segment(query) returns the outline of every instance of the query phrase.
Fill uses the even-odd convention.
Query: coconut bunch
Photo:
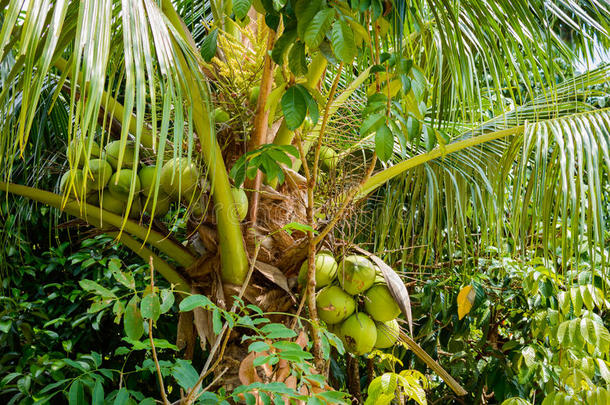
[[[375,348],[380,349],[389,348],[395,344],[399,335],[399,325],[397,319],[401,311],[391,294],[381,273],[365,256],[351,255],[344,257],[339,264],[330,252],[321,252],[315,256],[315,273],[316,287],[321,289],[317,292],[316,303],[319,318],[327,324],[330,330],[340,337],[348,351],[356,355],[362,355],[371,351]],[[304,286],[307,281],[308,260],[301,265],[298,282]]]
[[[109,142],[103,149],[94,141],[75,138],[69,145],[67,151],[68,161],[76,163],[76,167],[71,168],[63,174],[60,181],[60,191],[64,194],[118,215],[127,215],[133,219],[139,219],[145,211],[151,217],[164,218],[173,204],[181,202],[186,205],[191,205],[194,213],[201,210],[198,198],[206,187],[201,180],[201,172],[195,163],[184,157],[171,158],[164,161],[158,178],[155,164],[147,165],[136,159],[136,144],[132,141],[127,141],[120,168],[118,167],[119,153],[121,149],[120,141]],[[247,212],[247,199],[243,190],[234,188],[233,195],[238,204],[236,210],[239,221],[243,220]],[[127,211],[129,196],[132,191],[134,196],[128,213]],[[160,187],[155,202],[154,191],[158,179]],[[87,148],[91,158],[87,161]]]

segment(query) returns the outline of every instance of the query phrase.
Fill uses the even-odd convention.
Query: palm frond
[[[546,97],[537,97],[531,102],[466,131],[455,138],[464,143],[503,130],[506,136],[449,154],[436,150],[438,159],[425,161],[424,165],[417,165],[386,185],[368,204],[373,209],[370,232],[367,236],[374,236],[377,250],[392,252],[390,262],[405,265],[415,262],[431,264],[442,260],[463,258],[479,254],[477,247],[486,242],[495,243],[502,249],[505,240],[515,240],[519,249],[539,248],[549,255],[561,255],[566,269],[569,259],[576,254],[581,238],[593,241],[591,249],[603,246],[607,219],[604,214],[609,164],[608,151],[610,110],[594,108],[586,102],[595,84],[608,80],[609,67],[603,67],[565,83],[556,94],[557,104],[549,103]],[[425,149],[411,152],[412,159],[426,155]],[[526,128],[512,133],[511,128]]]

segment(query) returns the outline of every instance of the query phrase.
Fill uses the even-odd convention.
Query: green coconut
[[[350,316],[354,312],[356,305],[355,300],[338,286],[328,286],[319,292],[316,298],[316,305],[319,318],[328,324],[335,324],[340,322]]]
[[[100,196],[99,191],[94,191],[89,193],[88,193],[86,197],[86,203],[89,204],[96,206],[99,206]]]
[[[340,330],[340,335],[348,351],[356,355],[362,355],[371,351],[376,343],[377,337],[377,329],[373,320],[367,315],[361,312],[349,316],[341,325]]]
[[[358,294],[368,289],[373,285],[375,278],[375,270],[373,265],[369,260],[362,256],[352,255],[344,258],[339,267],[339,280],[344,290],[352,295]]]
[[[387,286],[383,284],[375,284],[365,292],[365,310],[373,319],[379,322],[385,322],[395,318],[400,314],[400,309],[391,294]]]
[[[235,204],[237,214],[240,222],[244,220],[247,215],[248,211],[248,200],[247,196],[245,192],[242,188],[238,188],[232,187],[231,190]]]
[[[327,252],[321,252],[315,256],[315,271],[316,287],[321,288],[331,283],[336,277],[338,265],[333,256]],[[308,270],[308,259],[301,266],[298,278],[298,283],[303,286],[306,283]]]
[[[399,336],[400,330],[399,325],[396,319],[389,320],[391,321],[381,322],[376,324],[377,330],[377,336],[376,341],[374,347],[377,348],[383,349],[391,347],[397,342]]]
[[[249,94],[249,102],[252,106],[256,106],[257,104],[260,91],[260,86],[253,86],[250,91]]]
[[[335,169],[338,161],[338,156],[336,152],[331,148],[323,145],[320,149],[320,162],[323,169],[327,171],[331,171]]]
[[[113,196],[120,199],[126,203],[129,196],[131,187],[132,177],[134,173],[132,169],[121,169],[121,170],[113,174],[108,184],[108,189]],[[139,178],[137,174],[135,176],[135,189],[134,193],[140,192],[141,188],[141,183]]]
[[[166,215],[169,210],[171,202],[170,198],[166,195],[160,191],[157,199],[155,208],[153,214],[153,196],[147,202],[146,199],[143,200],[146,205],[145,205],[144,209],[147,213],[153,217],[162,217]]]
[[[74,138],[70,143],[67,149],[66,153],[69,161],[77,163],[79,167],[83,166],[87,158],[87,153],[89,146],[89,139],[84,139]],[[93,140],[91,147],[91,151],[89,157],[100,158],[100,148],[98,144]]]
[[[385,284],[386,282],[384,277],[381,271],[378,266],[375,265],[375,275],[374,284]]]
[[[82,169],[70,169],[63,174],[60,180],[60,192],[64,194],[68,193],[68,187],[70,187],[70,195],[75,197],[79,197],[87,194],[86,183],[83,189],[84,177]],[[70,177],[74,175],[73,183],[70,186]]]
[[[130,207],[129,218],[132,219],[136,220],[140,218],[143,211],[141,201],[139,196],[135,196]]]
[[[112,175],[112,167],[106,160],[102,159],[94,159],[89,161],[89,170],[87,176],[87,189],[99,191],[106,187],[109,180]]]
[[[150,192],[150,191],[154,186],[156,179],[155,166],[143,166],[138,172],[138,176],[140,180],[142,194],[147,198]]]
[[[214,116],[216,124],[217,123],[224,123],[228,121],[229,121],[230,117],[227,111],[226,111],[220,107],[216,107],[214,111]]]
[[[191,193],[195,190],[199,177],[199,172],[195,164],[191,162],[188,158],[174,158],[167,161],[164,165],[161,172],[161,187],[165,193],[177,200],[180,195],[183,198],[190,197],[189,193]]]
[[[118,162],[119,154],[121,149],[121,145],[119,140],[108,143],[104,149],[105,154],[104,155],[105,159],[109,162],[113,169],[116,170],[118,166]],[[130,169],[134,167],[135,163],[135,157],[136,147],[135,142],[131,141],[127,141],[121,167],[122,168]]]
[[[115,197],[109,192],[107,191],[102,194],[100,204],[101,208],[108,211],[120,215],[124,213],[125,207],[125,202],[121,199]]]

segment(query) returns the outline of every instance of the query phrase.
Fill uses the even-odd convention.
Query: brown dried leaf
[[[407,318],[410,333],[413,337],[413,325],[411,305],[408,291],[402,280],[394,270],[378,257],[363,249],[356,246],[354,249],[370,258],[380,269],[391,293],[403,313]]]
[[[202,350],[205,350],[206,345],[206,341],[213,342],[215,339],[215,335],[213,329],[212,321],[210,312],[200,307],[196,307],[198,308],[193,309],[195,327],[199,336]]]
[[[263,355],[267,355],[266,352],[252,352],[244,358],[240,365],[238,374],[240,380],[243,385],[248,385],[254,382],[262,382],[262,380],[257,373],[255,368],[253,364],[254,359]]]
[[[308,342],[308,339],[307,334],[303,331],[301,331],[298,336],[295,342],[296,343],[303,349],[307,346]]]
[[[181,312],[179,316],[177,331],[176,345],[179,349],[183,349],[187,346],[188,342],[192,341],[194,336],[193,321],[193,312]]]
[[[290,366],[288,362],[288,361],[281,359],[283,360],[279,360],[275,378],[275,381],[281,382],[285,381],[288,376],[290,376]]]
[[[288,293],[295,303],[297,302],[288,285],[288,281],[286,277],[279,268],[269,264],[260,261],[256,261],[255,267],[261,274]]]

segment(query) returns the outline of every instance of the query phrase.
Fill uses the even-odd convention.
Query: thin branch
[[[308,189],[307,192],[307,205],[306,209],[307,221],[310,228],[307,232],[308,242],[308,260],[307,281],[305,295],[309,311],[309,315],[311,320],[313,347],[314,362],[317,368],[321,370],[322,356],[322,347],[320,338],[318,333],[319,327],[319,321],[315,298],[315,289],[316,285],[315,274],[315,256],[316,244],[314,239],[313,230],[315,225],[314,218],[314,198],[313,193],[315,184],[306,159],[305,158],[303,145],[301,139],[300,134],[295,133],[295,138],[303,166],[303,170],[307,180]],[[303,309],[301,305],[299,311]]]
[[[269,29],[261,82],[255,115],[253,132],[248,147],[249,152],[254,150],[266,142],[266,138],[269,118],[269,110],[265,109],[267,100],[272,88],[273,82],[273,78],[274,64],[269,53],[273,48],[275,41],[275,31]],[[250,199],[250,206],[249,217],[253,226],[256,226],[259,197],[259,192],[262,182],[262,173],[258,170],[254,182],[247,186],[253,190]]]
[[[156,368],[160,391],[162,400],[165,405],[170,405],[170,403],[166,396],[163,378],[160,367],[154,343],[153,334],[153,322],[152,318],[149,318],[148,327],[149,325],[149,338],[151,346],[152,355]],[[151,255],[149,259],[150,273],[150,280],[151,294],[155,295],[154,284],[154,263],[153,258]]]
[[[326,104],[322,122],[318,136],[317,143],[314,155],[313,169],[311,173],[311,185],[312,193],[315,188],[319,166],[320,151],[322,144],[322,140],[329,117],[330,109],[339,82],[341,77],[341,73],[343,69],[343,62],[341,62],[339,67],[327,98],[329,100]],[[305,156],[302,154],[302,160],[305,161]],[[305,166],[305,162],[303,165]]]
[[[201,386],[204,380],[214,369],[220,362],[230,335],[232,328],[229,329],[228,322],[225,322],[221,331],[218,335],[211,349],[203,369],[197,382],[190,390],[184,402],[185,405],[189,405],[195,401],[197,396],[197,392]],[[259,241],[256,245],[249,271],[239,293],[238,298],[233,304],[229,312],[234,313],[237,307],[237,304],[243,296],[248,285],[253,272],[258,254],[260,250],[261,243]],[[210,364],[225,332],[226,334],[221,350],[221,352],[217,360],[211,368]]]

